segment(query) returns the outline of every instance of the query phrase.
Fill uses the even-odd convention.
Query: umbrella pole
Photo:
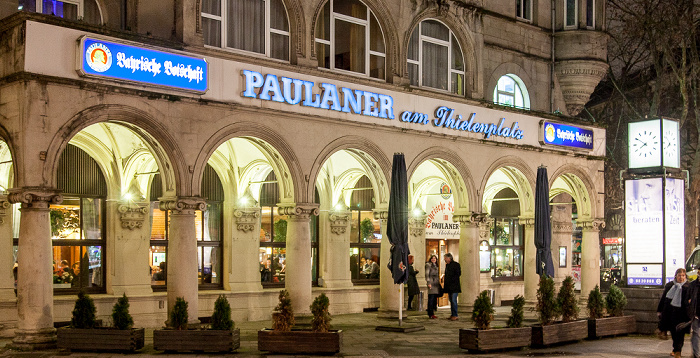
[[[403,325],[402,324],[402,318],[403,298],[403,284],[399,284],[399,307],[398,305],[399,311],[399,326]]]

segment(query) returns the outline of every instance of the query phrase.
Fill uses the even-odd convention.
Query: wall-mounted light
[[[250,186],[249,184],[241,197],[240,197],[238,201],[240,206],[247,207],[252,207],[257,206],[258,203],[253,196],[251,192]]]
[[[412,211],[413,216],[416,217],[421,217],[425,215],[426,214],[424,210],[422,208],[419,202],[418,203],[417,201],[416,206]]]

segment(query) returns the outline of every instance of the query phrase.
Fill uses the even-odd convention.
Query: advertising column
[[[627,180],[625,187],[626,208],[625,213],[625,219],[626,237],[625,246],[627,269],[627,285],[662,285],[664,252],[663,241],[663,183],[662,178],[647,178],[649,179]]]

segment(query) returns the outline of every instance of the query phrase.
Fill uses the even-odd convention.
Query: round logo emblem
[[[553,142],[555,139],[555,130],[553,125],[551,124],[547,124],[545,128],[545,138],[547,142]]]
[[[442,184],[440,188],[440,193],[443,199],[449,199],[451,196],[451,188],[446,183],[442,183]]]
[[[105,44],[99,43],[92,43],[87,49],[85,55],[85,60],[90,68],[97,72],[102,72],[107,71],[111,67],[112,61],[112,56],[111,52]]]

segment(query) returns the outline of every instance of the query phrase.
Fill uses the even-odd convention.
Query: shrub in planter
[[[130,305],[127,297],[125,292],[122,297],[118,299],[117,303],[113,306],[112,315],[113,326],[118,329],[123,330],[130,329],[133,325],[133,318],[129,313],[129,309]]]
[[[536,307],[540,324],[545,325],[551,324],[555,321],[559,314],[559,310],[558,303],[555,296],[554,280],[546,275],[541,275],[539,285],[537,292],[537,302]]]
[[[279,294],[279,303],[275,308],[272,316],[273,320],[273,330],[278,331],[290,331],[295,322],[293,310],[288,290],[281,290]]]
[[[570,322],[575,320],[578,318],[579,308],[577,303],[577,299],[575,295],[574,288],[574,281],[571,276],[567,276],[562,283],[557,297],[557,301],[559,306],[563,322]]]
[[[188,311],[188,302],[185,301],[183,297],[177,297],[176,302],[170,314],[169,321],[169,326],[177,330],[186,330],[189,318]]]
[[[604,317],[605,307],[605,302],[599,287],[597,284],[594,289],[589,292],[587,307],[588,311],[588,319],[596,319]]]
[[[523,312],[525,301],[524,297],[521,295],[517,295],[514,300],[511,310],[511,313],[508,319],[507,324],[507,328],[520,328],[522,325],[524,313]]]
[[[84,329],[87,328],[92,328],[96,326],[96,308],[91,297],[81,290],[78,294],[78,299],[76,300],[74,308],[72,312],[71,327]]]
[[[329,298],[323,293],[315,298],[313,302],[310,306],[311,311],[313,316],[312,322],[312,330],[315,332],[328,332],[330,328],[330,322],[331,318],[328,311],[329,305]]]
[[[612,316],[622,316],[624,308],[627,304],[627,300],[623,292],[615,285],[611,285],[609,292],[606,298],[607,309],[608,313]]]
[[[494,310],[489,297],[488,298],[488,293],[485,289],[479,295],[474,302],[474,305],[472,315],[472,319],[477,329],[489,329],[491,321],[493,320],[493,316]]]
[[[214,330],[233,330],[234,326],[234,322],[231,318],[231,308],[229,303],[227,299],[222,295],[220,295],[215,302],[214,307],[214,311],[211,318],[211,328]]]

